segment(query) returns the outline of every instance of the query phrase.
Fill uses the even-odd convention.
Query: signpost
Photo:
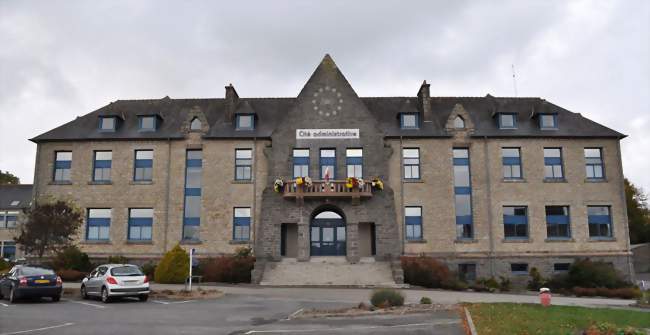
[[[193,261],[193,255],[194,255],[196,250],[195,248],[191,248],[190,250],[189,259],[189,283],[188,283],[190,293],[192,290],[192,279]]]

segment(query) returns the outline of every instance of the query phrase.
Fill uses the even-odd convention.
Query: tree
[[[626,202],[628,215],[629,231],[631,243],[634,244],[650,242],[650,210],[647,202],[647,198],[642,189],[638,188],[632,184],[629,180],[625,179],[625,186]]]
[[[166,253],[155,269],[155,281],[158,283],[184,283],[186,278],[188,277],[189,269],[189,254],[177,244],[174,248]]]
[[[23,224],[19,225],[19,231],[18,235],[14,240],[27,254],[36,254],[40,259],[45,254],[50,252],[55,253],[62,251],[66,247],[70,246],[82,222],[82,213],[73,204],[60,200],[37,205],[25,211],[26,220]]]
[[[4,185],[19,184],[20,182],[19,178],[11,173],[7,171],[8,172],[2,172],[0,169],[0,185]]]

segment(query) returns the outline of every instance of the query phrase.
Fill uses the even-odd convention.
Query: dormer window
[[[99,120],[99,127],[100,131],[115,131],[116,125],[116,117],[100,117]]]
[[[13,200],[10,205],[10,206],[15,207],[19,205],[20,203],[20,201],[18,200]]]
[[[237,115],[236,118],[236,129],[239,130],[253,130],[254,128],[254,116],[250,114],[244,114],[242,115]]]
[[[142,131],[155,131],[156,129],[156,117],[154,116],[140,116],[139,119],[139,130]]]
[[[453,125],[455,129],[464,129],[465,127],[465,122],[463,118],[459,116],[456,116],[454,119]]]
[[[545,130],[551,130],[558,129],[557,118],[557,114],[540,114],[539,118],[540,124],[540,129]]]
[[[401,124],[401,128],[404,129],[417,129],[419,126],[418,114],[416,113],[402,113],[400,118]]]
[[[190,125],[190,130],[193,131],[200,131],[202,128],[202,124],[198,117],[194,117],[191,122]]]
[[[498,124],[500,129],[516,129],[517,127],[517,121],[516,114],[510,113],[500,113],[498,117]]]

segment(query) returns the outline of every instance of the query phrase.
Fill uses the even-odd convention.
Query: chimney
[[[238,103],[239,97],[235,89],[232,84],[227,85],[229,86],[225,86],[226,91],[225,96],[225,122],[233,122],[234,118],[234,113]]]
[[[427,84],[426,79],[421,86],[418,93],[418,101],[422,114],[422,118],[424,122],[432,122],[432,114],[430,98],[430,84]]]

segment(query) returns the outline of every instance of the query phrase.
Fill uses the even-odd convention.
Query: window
[[[132,208],[133,209],[129,209],[129,219],[128,223],[129,227],[128,234],[128,240],[143,240],[148,241],[152,239],[153,210],[152,208],[140,208],[136,209]]]
[[[547,237],[550,239],[567,238],[571,237],[570,225],[569,206],[546,206],[545,211],[546,211],[547,233]]]
[[[415,129],[419,127],[419,118],[417,113],[403,113],[400,115],[401,123],[401,128],[404,129]]]
[[[458,264],[458,270],[459,280],[466,282],[471,281],[475,281],[476,279],[476,264],[472,263],[467,263],[469,264]]]
[[[404,179],[420,179],[420,169],[419,148],[404,148],[403,151],[404,176]]]
[[[519,275],[528,275],[528,264],[526,263],[511,263],[511,270],[512,274]]]
[[[293,149],[293,178],[301,177],[305,177],[309,176],[309,149]]]
[[[453,148],[453,155],[454,188],[455,198],[456,226],[456,239],[469,239],[473,237],[473,223],[471,197],[471,183],[469,159],[469,149],[465,148]]]
[[[142,131],[155,131],[156,129],[156,116],[140,116],[139,119],[139,130]]]
[[[251,215],[251,211],[249,207],[242,208],[234,208],[233,231],[233,240],[245,241],[249,240],[250,232]]]
[[[503,209],[504,231],[504,235],[505,239],[528,239],[527,207],[523,206],[504,206]]]
[[[254,128],[254,116],[249,114],[245,115],[237,115],[236,120],[236,129],[241,130],[253,130]]]
[[[503,175],[504,179],[510,180],[513,179],[522,179],[522,168],[521,163],[520,148],[502,148]]]
[[[568,272],[570,267],[571,263],[554,263],[554,272]]]
[[[453,125],[455,129],[464,129],[465,127],[465,122],[463,118],[459,116],[457,116],[454,118]]]
[[[98,182],[110,182],[111,178],[112,152],[110,151],[94,151],[94,162],[93,181]]]
[[[252,149],[235,149],[235,180],[252,180]]]
[[[16,256],[16,245],[14,241],[0,241],[0,258],[5,259],[11,260],[11,261],[15,260]]]
[[[16,227],[17,217],[18,219],[19,212],[13,212],[9,211],[11,212],[0,212],[0,229],[3,228],[12,229]]]
[[[193,131],[201,131],[202,127],[202,124],[198,117],[194,117],[191,121],[190,126],[190,130]]]
[[[363,178],[363,149],[346,149],[346,157],[347,177]]]
[[[552,179],[559,180],[563,179],[562,154],[561,148],[544,148],[545,179]]]
[[[320,177],[325,180],[330,179],[336,179],[336,149],[320,149],[320,159],[319,163],[320,167]]]
[[[405,215],[406,237],[407,240],[422,240],[422,212],[421,207],[405,207]]]
[[[111,217],[111,209],[88,209],[87,218],[87,225],[86,240],[109,240],[109,236]]]
[[[498,116],[498,124],[500,129],[516,129],[517,127],[517,121],[516,114],[508,113],[500,113]]]
[[[611,238],[612,234],[610,206],[588,206],[588,218],[589,238]]]
[[[557,121],[557,114],[540,114],[539,118],[540,122],[540,128],[543,130],[556,129],[558,128]]]
[[[152,181],[153,167],[153,150],[135,150],[134,181]]]
[[[55,154],[55,162],[54,177],[54,181],[59,182],[69,182],[71,179],[71,166],[72,152],[68,151],[56,151]]]
[[[99,120],[99,127],[100,131],[115,131],[116,122],[116,118],[114,117],[100,117]]]
[[[586,167],[586,175],[587,179],[594,180],[601,180],[605,177],[603,164],[602,153],[602,148],[585,148],[584,152]]]
[[[199,240],[201,209],[201,198],[202,176],[202,150],[187,150],[186,155],[186,175],[184,197],[185,195],[184,204],[183,233],[182,240]]]
[[[15,207],[19,205],[20,203],[20,201],[18,200],[14,200],[12,201],[11,201],[10,205],[11,207]]]

